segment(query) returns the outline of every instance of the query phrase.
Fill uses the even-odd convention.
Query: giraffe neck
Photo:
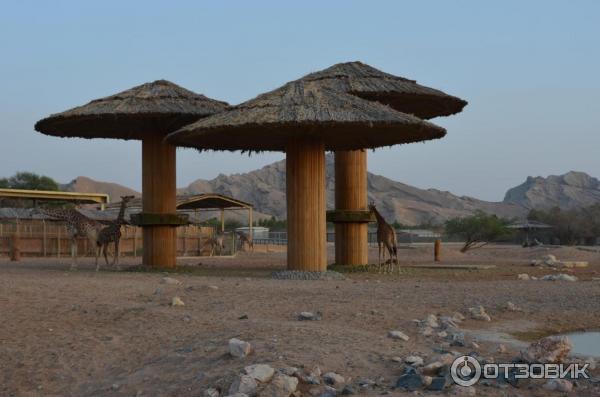
[[[377,220],[378,224],[388,224],[382,216],[377,209],[375,209],[373,210]]]
[[[116,222],[119,223],[123,223],[124,219],[126,204],[126,200],[122,200],[121,202],[120,209]]]

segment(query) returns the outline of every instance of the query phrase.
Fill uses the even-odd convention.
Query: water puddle
[[[592,331],[588,332],[581,332],[566,334],[564,335],[568,336],[573,344],[573,348],[571,354],[582,356],[589,356],[600,357],[600,331]]]

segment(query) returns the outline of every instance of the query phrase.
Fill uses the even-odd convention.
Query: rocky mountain
[[[528,177],[524,183],[508,191],[502,202],[489,202],[466,196],[458,196],[446,191],[434,189],[421,189],[398,182],[376,174],[368,173],[368,191],[369,201],[373,201],[388,220],[396,220],[407,225],[430,223],[438,224],[452,217],[466,216],[478,210],[509,218],[524,218],[531,208],[547,209],[556,206],[565,208],[584,207],[600,202],[600,181],[584,173],[578,172],[570,172],[561,176],[537,177]],[[255,219],[273,215],[281,219],[286,217],[285,180],[285,161],[279,161],[248,173],[228,175],[222,174],[211,180],[197,180],[186,187],[179,189],[179,194],[195,194],[212,192],[231,196],[255,205]],[[86,177],[79,177],[64,186],[68,191],[109,193],[112,201],[118,201],[119,196],[132,194],[139,197],[139,192],[117,184],[105,182],[98,182]],[[333,156],[327,156],[327,198],[328,208],[333,208],[334,194]],[[244,215],[240,215],[239,220],[243,220]],[[233,218],[239,218],[231,213]]]
[[[585,207],[600,203],[600,181],[582,172],[571,171],[563,175],[551,175],[546,178],[540,177],[528,177],[524,183],[507,191],[503,202],[515,204],[522,206],[529,209],[548,209],[554,207],[559,207],[567,209]]]
[[[140,193],[125,186],[114,183],[97,181],[87,177],[82,176],[78,176],[70,182],[61,186],[61,190],[83,193],[92,192],[108,194],[112,202],[119,201],[120,196],[133,195],[137,197],[141,195]]]
[[[439,223],[453,217],[468,215],[479,209],[505,217],[523,217],[526,213],[526,209],[517,204],[488,202],[469,197],[460,197],[448,192],[432,189],[424,190],[401,183],[382,176],[368,173],[368,191],[369,201],[373,201],[385,217],[409,225],[414,225],[428,222]],[[278,219],[286,217],[285,197],[285,161],[280,161],[245,174],[221,175],[211,180],[198,180],[180,190],[180,194],[195,194],[203,192],[212,192],[232,196],[254,204],[259,212],[275,215]],[[333,208],[334,198],[334,181],[333,156],[327,156],[327,203],[329,209]]]

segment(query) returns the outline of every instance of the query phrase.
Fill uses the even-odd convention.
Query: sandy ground
[[[462,255],[455,246],[444,246],[443,265],[497,265],[492,270],[418,268],[432,264],[431,246],[400,249],[401,263],[417,267],[405,268],[400,275],[382,275],[371,273],[349,273],[343,281],[284,281],[268,279],[271,270],[285,267],[285,253],[241,253],[235,258],[194,258],[179,261],[187,267],[170,275],[183,283],[176,285],[160,284],[165,274],[107,270],[93,272],[93,259],[80,259],[78,271],[68,271],[69,260],[26,258],[18,264],[0,258],[0,396],[200,396],[208,386],[226,387],[245,365],[264,362],[278,368],[293,366],[308,369],[319,366],[323,372],[336,371],[352,383],[361,378],[376,380],[379,386],[359,392],[368,395],[415,395],[391,389],[405,365],[392,361],[392,357],[418,354],[428,361],[436,355],[433,348],[445,348],[467,353],[474,349],[469,347],[448,347],[442,338],[420,336],[412,319],[422,319],[429,314],[449,315],[456,311],[466,314],[468,306],[483,305],[492,318],[490,323],[467,319],[460,327],[471,331],[467,339],[484,339],[484,332],[514,334],[526,340],[550,333],[600,328],[600,280],[600,253],[582,251],[575,248],[528,248],[491,246]],[[560,259],[590,261],[590,267],[568,271],[581,279],[577,282],[519,281],[516,274],[545,275],[557,271],[530,267],[529,262],[551,252]],[[551,395],[540,388],[499,389],[477,385],[478,396]],[[233,358],[227,354],[227,342],[232,336],[251,342],[256,351],[245,359]],[[518,345],[507,345],[508,353],[497,353],[498,341],[481,341],[480,354],[508,360],[518,354]],[[586,383],[570,395],[600,395],[600,386]],[[300,311],[322,311],[322,321],[297,321]],[[408,343],[387,338],[389,330],[401,330],[410,336]],[[503,308],[508,300],[523,308],[524,312],[507,312]],[[179,296],[186,304],[182,307],[170,307],[172,296]],[[125,259],[125,265],[135,265],[137,260]],[[417,395],[440,395],[423,391]],[[377,258],[374,248],[370,256]]]

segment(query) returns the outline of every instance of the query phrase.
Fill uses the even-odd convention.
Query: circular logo
[[[475,384],[480,379],[482,371],[480,363],[474,357],[468,356],[461,356],[454,360],[451,367],[451,376],[455,383],[462,386],[470,386]]]

